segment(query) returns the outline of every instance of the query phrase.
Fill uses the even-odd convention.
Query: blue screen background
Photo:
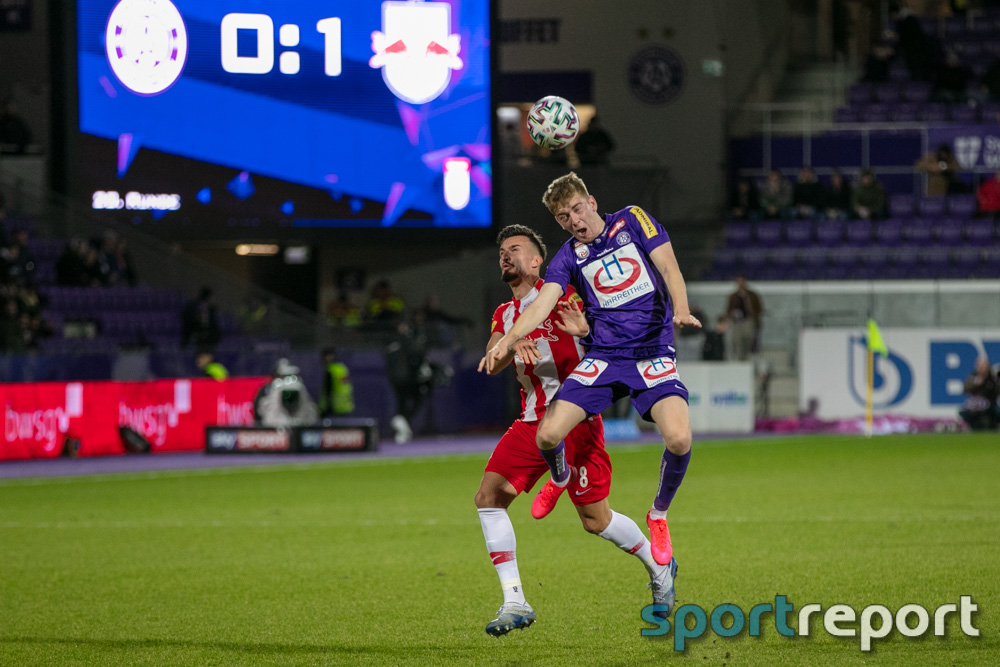
[[[332,218],[314,205],[305,211],[291,198],[282,208],[295,212],[282,224],[294,226],[393,226],[404,220],[433,227],[489,227],[492,223],[490,8],[488,0],[451,0],[451,31],[461,36],[462,69],[452,70],[450,86],[436,99],[417,107],[397,99],[384,83],[381,70],[370,67],[372,31],[382,30],[382,2],[370,0],[348,2],[257,0],[174,0],[187,30],[188,52],[183,74],[170,89],[149,98],[132,93],[114,75],[105,52],[105,29],[116,0],[78,0],[79,131],[87,135],[117,142],[122,135],[131,135],[130,159],[123,174],[117,161],[87,175],[87,186],[127,188],[131,170],[141,163],[148,179],[155,153],[173,155],[249,174],[329,192],[332,203],[346,197],[355,202],[347,216],[342,207],[331,208]],[[221,67],[220,24],[224,15],[234,12],[269,14],[275,25],[275,65],[269,74],[231,74]],[[444,204],[442,159],[453,156],[470,158],[472,167],[470,204],[459,212]],[[324,37],[316,29],[316,21],[333,16],[341,17],[343,74],[331,78],[324,73]],[[232,195],[212,183],[187,182],[173,160],[171,172],[157,175],[164,185],[183,190],[182,212],[192,216],[202,204],[190,194],[213,185],[211,197],[216,205]],[[300,43],[290,50],[277,42],[278,26],[291,23],[300,26]],[[279,72],[279,53],[289,50],[300,53],[301,70],[292,76]],[[254,41],[240,33],[240,55],[252,55]],[[392,192],[397,205],[385,209]]]

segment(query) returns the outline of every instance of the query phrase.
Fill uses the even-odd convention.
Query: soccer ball
[[[562,97],[554,96],[547,96],[537,101],[532,107],[527,116],[527,129],[533,141],[541,147],[553,150],[565,148],[575,139],[579,131],[579,115],[572,103]]]

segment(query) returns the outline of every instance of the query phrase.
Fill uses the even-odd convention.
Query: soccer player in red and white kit
[[[499,637],[516,628],[527,628],[535,619],[535,612],[526,601],[517,566],[515,533],[506,509],[519,493],[529,490],[550,468],[536,446],[536,429],[551,399],[584,355],[577,337],[589,333],[580,306],[580,299],[571,288],[539,326],[509,348],[491,369],[493,375],[514,361],[521,388],[523,412],[500,440],[488,462],[475,499],[488,551],[498,574],[505,599],[496,616],[486,627],[486,633]],[[598,414],[577,425],[565,438],[565,459],[573,474],[563,489],[548,481],[532,505],[532,514],[538,519],[551,511],[559,494],[567,488],[586,531],[602,537],[641,560],[649,574],[654,603],[673,606],[673,578],[669,566],[657,564],[652,556],[649,542],[633,520],[610,509],[607,498],[611,480],[611,461],[604,447],[603,424]],[[498,234],[501,277],[511,287],[513,300],[498,307],[493,317],[491,335],[487,349],[493,348],[536,297],[543,282],[538,275],[547,250],[537,232],[523,225],[509,225]],[[533,364],[525,365],[523,359],[531,353]]]

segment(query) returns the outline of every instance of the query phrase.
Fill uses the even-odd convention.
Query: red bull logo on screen
[[[460,35],[451,33],[451,5],[443,2],[390,1],[382,2],[383,31],[372,32],[372,47],[374,54],[368,63],[374,68],[382,68],[383,79],[388,87],[398,98],[411,104],[422,104],[432,101],[442,94],[451,81],[451,71],[463,68],[463,62],[460,57]]]

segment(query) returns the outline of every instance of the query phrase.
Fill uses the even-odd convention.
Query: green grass
[[[797,607],[807,603],[898,606],[917,602],[930,609],[972,594],[980,610],[974,621],[983,636],[968,639],[952,621],[946,637],[911,639],[895,635],[864,655],[856,638],[831,638],[815,623],[812,637],[784,638],[767,624],[762,637],[719,638],[709,633],[676,654],[672,637],[641,638],[640,608],[649,603],[643,566],[602,539],[584,533],[568,501],[542,522],[531,520],[525,498],[512,506],[522,581],[539,620],[532,628],[495,640],[482,631],[502,600],[472,500],[487,455],[371,462],[340,461],[305,465],[55,479],[11,480],[0,483],[0,665],[532,664],[846,665],[1000,664],[1000,442],[995,434],[861,438],[810,437],[761,441],[697,443],[690,471],[671,511],[671,530],[680,566],[677,604],[697,604],[709,610],[726,601],[747,609],[783,593]],[[611,506],[641,524],[654,490],[660,450],[655,446],[612,447],[615,472]]]

